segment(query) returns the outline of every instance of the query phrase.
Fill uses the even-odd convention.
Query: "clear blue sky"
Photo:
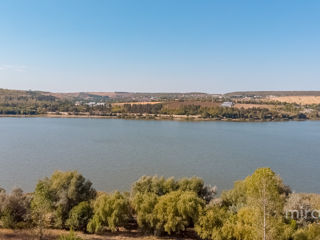
[[[128,91],[169,92],[200,91],[214,93],[241,90],[320,90],[320,1],[274,0],[263,1],[229,0],[213,1],[191,0],[86,0],[1,0],[0,5],[0,88],[21,89],[31,89],[55,91]]]

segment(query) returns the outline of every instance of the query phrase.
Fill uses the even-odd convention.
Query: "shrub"
[[[203,239],[223,239],[223,235],[222,230],[223,227],[230,215],[227,211],[227,210],[219,206],[215,205],[214,206],[210,206],[205,209],[202,213],[197,222],[195,226],[195,229],[198,235]]]
[[[315,223],[314,224],[310,224],[306,227],[298,230],[294,235],[294,240],[320,240],[320,225]]]
[[[195,192],[198,196],[208,202],[213,199],[216,193],[216,187],[206,186],[201,178],[196,177],[188,178],[183,178],[177,181],[173,177],[165,179],[164,177],[150,176],[144,176],[134,183],[132,187],[131,194],[134,197],[138,193],[142,194],[147,193],[153,193],[160,196],[167,194],[173,191],[179,191],[177,190]]]
[[[69,217],[66,223],[67,226],[72,229],[77,230],[83,231],[85,232],[87,228],[87,224],[88,224],[93,214],[93,210],[89,202],[85,201],[83,202],[82,202],[73,208],[72,209],[69,214]]]
[[[176,191],[178,189],[178,185],[176,181],[172,178],[165,179],[164,177],[150,176],[143,176],[137,181],[133,184],[132,188],[131,193],[133,197],[138,193],[142,194],[147,193],[153,193],[159,196],[165,195],[166,194],[172,191]]]
[[[27,195],[23,193],[23,192],[20,188],[16,188],[8,195],[4,192],[6,191],[1,191],[0,196],[0,215],[3,227],[8,228],[17,228],[24,227],[28,224],[29,220],[30,200],[30,196]]]
[[[238,212],[238,210],[245,206],[247,202],[247,197],[246,195],[247,189],[244,181],[236,181],[234,184],[234,185],[233,189],[226,191],[222,192],[221,197],[223,207],[224,206],[228,208],[234,213]]]
[[[104,227],[113,231],[118,231],[120,227],[125,227],[131,218],[131,213],[130,208],[129,201],[128,197],[123,194],[119,192],[115,192],[114,194],[103,194],[99,196],[96,200],[94,204],[94,214],[88,225],[88,231],[92,233],[98,232],[102,231]]]
[[[92,187],[92,183],[84,178],[83,176],[76,171],[64,172],[60,171],[56,171],[50,178],[46,178],[43,180],[39,181],[35,191],[35,195],[39,189],[46,194],[43,196],[51,203],[52,207],[53,219],[55,227],[60,228],[64,228],[67,219],[68,219],[70,210],[81,202],[90,200],[94,199],[96,195],[96,191]]]
[[[83,239],[77,236],[76,235],[73,230],[71,230],[68,235],[61,235],[59,238],[59,240],[81,240]]]
[[[199,197],[203,199],[207,202],[210,202],[214,197],[216,193],[216,187],[212,187],[208,185],[205,185],[203,179],[197,177],[194,177],[190,178],[183,178],[178,181],[178,189],[182,191],[190,191],[195,192],[198,196]]]
[[[153,193],[139,193],[137,194],[136,194],[132,202],[132,204],[136,214],[136,218],[138,226],[145,232],[153,232],[156,224],[156,217],[154,213],[154,209],[156,205],[159,200],[159,196]]]
[[[154,212],[156,220],[155,230],[157,234],[168,233],[169,235],[173,233],[178,233],[185,230],[188,227],[192,227],[197,220],[200,212],[201,212],[205,204],[204,200],[199,198],[196,193],[192,192],[175,191],[160,197],[158,202],[155,207]]]
[[[179,212],[182,208],[181,202],[185,198],[191,197],[191,203],[193,203],[203,205],[213,199],[216,189],[205,185],[203,179],[195,177],[189,178],[183,178],[177,181],[173,178],[168,178],[153,176],[154,177],[144,176],[134,183],[131,190],[132,204],[135,211],[138,225],[144,232],[153,232],[157,234],[165,232],[170,234],[173,232],[178,232],[184,230],[186,226],[192,225],[194,219],[198,216],[199,212],[194,211],[192,219],[186,215],[187,211],[183,210],[185,212]],[[161,211],[171,211],[165,204],[166,200],[170,200],[170,207],[177,210],[177,204],[180,204],[178,212],[167,212],[167,216],[162,215]],[[194,210],[188,201],[184,204],[190,208],[189,211]],[[177,203],[173,203],[176,199]],[[164,218],[168,216],[168,220]],[[173,221],[177,221],[174,225]],[[182,217],[181,221],[178,219]]]
[[[52,196],[51,196],[47,182],[39,182],[36,187],[36,189],[32,197],[31,206],[31,217],[34,224],[37,228],[37,234],[39,238],[39,239],[43,239],[44,232],[43,234],[43,232],[45,228],[50,226],[50,213],[53,207],[53,203]]]

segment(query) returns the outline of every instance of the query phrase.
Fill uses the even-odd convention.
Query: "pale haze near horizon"
[[[196,91],[214,93],[245,90],[320,90],[320,1],[314,1],[229,1],[191,1],[187,0],[139,1],[112,0],[108,1],[47,1],[33,0],[29,1],[5,0],[0,3],[0,88],[41,90],[59,92],[92,91],[172,92],[185,92]]]

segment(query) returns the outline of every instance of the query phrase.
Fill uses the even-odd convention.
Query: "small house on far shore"
[[[233,105],[233,102],[224,102],[220,105],[223,107],[229,107],[229,108],[233,107],[234,103]]]

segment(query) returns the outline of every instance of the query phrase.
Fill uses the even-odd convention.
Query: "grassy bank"
[[[84,240],[137,240],[139,239],[144,240],[179,240],[177,239],[192,240],[197,238],[190,234],[192,233],[173,237],[157,237],[150,235],[146,235],[140,232],[136,231],[121,231],[117,233],[112,233],[110,232],[99,235],[95,234],[86,234],[79,232],[74,233]],[[38,240],[39,238],[34,230],[18,230],[4,229],[0,229],[0,239],[19,240]],[[49,240],[54,240],[58,239],[62,235],[67,235],[69,232],[65,230],[60,230],[46,229],[44,239]]]

